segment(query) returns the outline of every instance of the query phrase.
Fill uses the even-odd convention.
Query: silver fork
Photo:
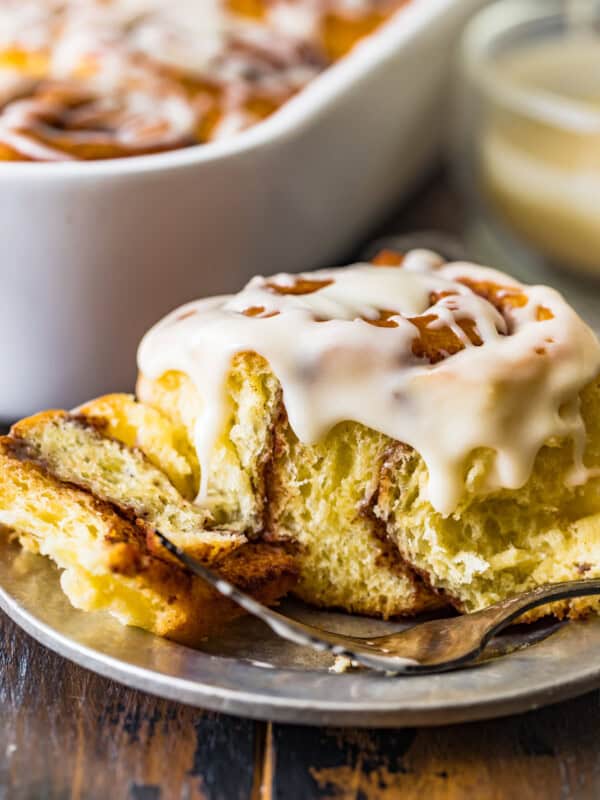
[[[399,632],[375,637],[358,637],[342,635],[303,623],[285,616],[265,606],[217,575],[196,559],[188,555],[157,530],[156,535],[166,549],[189,570],[207,582],[222,595],[229,598],[249,613],[265,622],[278,636],[294,643],[348,658],[376,670],[398,674],[421,674],[445,672],[467,665],[479,657],[492,638],[525,612],[549,602],[589,595],[600,595],[600,579],[585,579],[537,587],[531,591],[509,598],[475,613],[425,622]]]

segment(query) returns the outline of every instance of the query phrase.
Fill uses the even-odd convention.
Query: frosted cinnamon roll
[[[176,149],[230,136],[264,119],[389,16],[404,0],[269,0],[204,0],[200,4],[186,0],[45,0],[6,0],[0,9],[0,159],[49,161],[111,158]]]
[[[157,529],[269,603],[288,591],[314,605],[387,618],[415,614],[447,603],[466,613],[540,584],[600,574],[600,342],[559,293],[545,286],[526,286],[502,272],[466,262],[449,263],[429,251],[385,252],[371,262],[301,274],[255,277],[239,294],[196,301],[173,312],[147,334],[139,349],[138,400],[120,394],[98,399],[72,413],[49,412],[21,421],[0,444],[0,523],[27,547],[52,557],[63,572],[62,587],[77,607],[108,610],[123,621],[187,642],[215,629],[235,613],[181,574],[154,540]],[[531,613],[577,616],[598,608],[597,600],[581,598]]]
[[[294,591],[309,603],[384,616],[413,613],[432,603],[430,591],[468,612],[540,583],[600,573],[600,347],[597,338],[559,294],[546,286],[526,286],[498,271],[468,263],[446,263],[432,252],[414,251],[407,254],[381,253],[374,263],[302,274],[254,278],[238,295],[198,301],[171,314],[145,337],[139,352],[139,399],[173,418],[197,454],[197,501],[260,535],[297,544],[300,579]],[[589,608],[595,601],[576,601],[570,609]]]

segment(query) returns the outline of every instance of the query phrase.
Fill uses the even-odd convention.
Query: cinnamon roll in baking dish
[[[44,161],[114,158],[176,149],[232,135],[267,117],[332,62],[341,57],[407,0],[194,0],[3,0],[0,9],[0,159]]]
[[[466,613],[538,584],[600,574],[600,342],[560,295],[548,287],[524,285],[498,271],[462,262],[448,263],[426,250],[404,255],[384,251],[372,263],[302,274],[254,278],[238,295],[199,300],[172,313],[149,332],[140,346],[138,398],[116,395],[93,401],[73,414],[48,412],[18,423],[0,446],[0,522],[25,545],[52,557],[63,571],[62,586],[74,604],[87,609],[106,608],[124,621],[191,642],[236,613],[173,563],[157,544],[152,531],[161,531],[268,602],[290,590],[311,604],[384,617],[414,614],[445,602]],[[552,606],[552,613],[578,615],[595,607],[596,600],[583,599]]]

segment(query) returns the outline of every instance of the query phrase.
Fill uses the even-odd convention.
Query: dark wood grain
[[[598,718],[600,694],[594,693],[583,698],[539,711],[507,719],[434,729],[348,731],[329,729],[309,732],[306,728],[275,726],[273,741],[275,769],[272,796],[278,800],[313,797],[360,800],[375,798],[382,800],[512,800],[589,800],[600,797],[599,743],[600,723]]]
[[[437,729],[365,730],[316,729],[251,722],[196,710],[127,689],[69,663],[34,642],[0,614],[0,800],[238,800],[310,800],[316,798],[351,800],[592,800],[600,797],[600,692],[573,701],[513,718]],[[396,213],[375,235],[431,228],[454,232],[460,230],[461,210],[443,176],[434,176],[407,209]]]
[[[64,798],[152,800],[210,798],[216,800],[243,800],[252,796],[256,750],[264,735],[264,725],[196,710],[129,690],[69,663],[38,645],[3,616],[0,622],[0,799],[60,800]]]
[[[486,798],[529,800],[584,800],[600,797],[600,693],[518,717],[437,729],[366,730],[314,729],[298,726],[268,725],[200,711],[129,690],[83,670],[40,647],[4,617],[0,621],[0,799],[5,800],[47,800],[125,798],[129,800],[196,800],[306,800],[319,797],[335,800],[394,800]]]

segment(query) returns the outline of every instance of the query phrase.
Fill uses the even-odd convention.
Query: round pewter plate
[[[342,674],[331,673],[331,658],[279,640],[258,621],[245,618],[227,627],[222,636],[207,642],[202,650],[194,650],[120,624],[104,613],[85,613],[72,608],[60,588],[58,570],[44,558],[22,552],[15,544],[0,543],[0,604],[4,611],[35,639],[65,657],[100,674],[141,690],[184,703],[249,717],[296,723],[365,726],[435,725],[506,715],[568,698],[600,686],[600,618],[536,628],[529,626],[510,634],[496,645],[496,651],[513,651],[475,667],[441,675],[417,677],[393,677],[355,669]],[[363,635],[398,629],[401,625],[311,610],[299,604],[285,603],[284,612],[338,631]]]

